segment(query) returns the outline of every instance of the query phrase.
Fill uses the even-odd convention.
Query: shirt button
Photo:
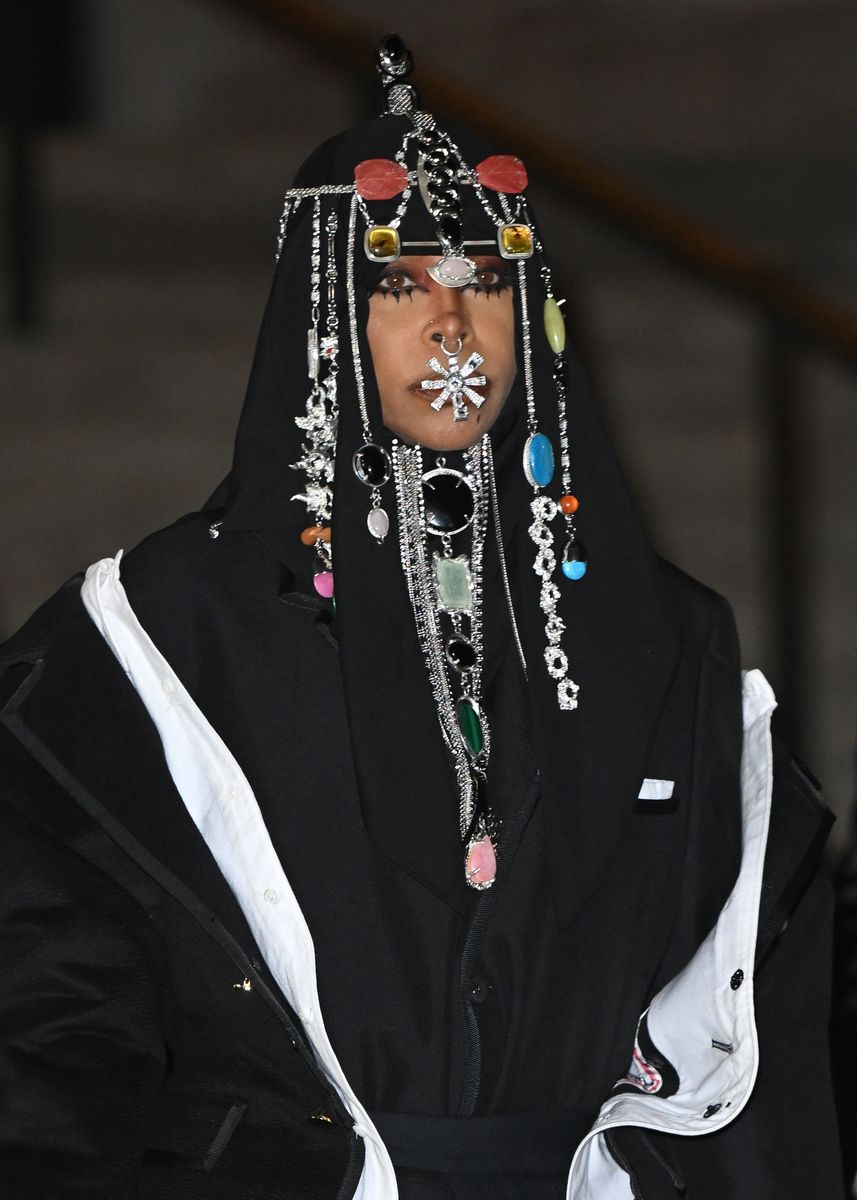
[[[487,999],[491,989],[487,981],[480,977],[473,977],[470,988],[469,996],[471,1003],[478,1004],[484,1003]]]
[[[263,892],[263,897],[265,901],[272,904],[277,904],[279,897],[277,891],[272,888],[268,888]]]
[[[239,789],[235,784],[230,784],[226,790],[226,795],[228,799],[233,800],[237,798]]]

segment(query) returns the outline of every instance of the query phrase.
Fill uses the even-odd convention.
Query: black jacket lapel
[[[210,909],[245,944],[254,945],[243,914],[207,846],[190,817],[172,781],[157,732],[137,694],[81,605],[79,589],[63,598],[66,620],[57,636],[57,620],[49,622],[55,634],[46,644],[22,631],[3,653],[6,670],[1,720],[11,734],[77,804],[138,862],[143,859],[157,871],[159,865],[192,893],[200,905]],[[45,791],[29,814],[61,832],[67,820]]]

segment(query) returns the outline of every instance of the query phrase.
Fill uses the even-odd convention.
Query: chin
[[[419,445],[428,450],[441,452],[466,450],[475,444],[491,429],[498,413],[493,411],[486,413],[484,409],[478,413],[472,412],[466,421],[455,422],[446,412],[442,416],[431,413],[429,418],[401,425],[397,428],[392,425],[388,426],[393,434],[406,444]]]

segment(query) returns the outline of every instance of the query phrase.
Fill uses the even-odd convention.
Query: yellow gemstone
[[[566,340],[566,334],[563,315],[559,305],[553,297],[549,297],[544,303],[544,324],[546,336],[551,347],[556,354],[562,353],[565,348]]]
[[[379,261],[393,260],[399,257],[401,252],[399,233],[394,227],[372,226],[367,231],[365,237],[365,249],[367,256],[371,259]]]
[[[500,227],[499,236],[499,246],[502,257],[510,259],[529,258],[533,252],[533,235],[529,226],[522,224],[509,224]]]

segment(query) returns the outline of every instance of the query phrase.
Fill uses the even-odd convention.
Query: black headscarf
[[[528,535],[532,492],[520,467],[526,431],[518,300],[518,379],[492,434],[502,532],[517,622],[524,653],[546,832],[547,869],[561,920],[567,924],[597,884],[604,864],[634,804],[644,771],[647,748],[675,666],[677,641],[655,556],[641,528],[622,475],[592,404],[579,362],[569,354],[568,416],[574,492],[580,497],[579,529],[588,549],[590,570],[580,583],[559,579],[570,675],[581,686],[578,709],[559,711],[555,683],[544,668],[545,618],[539,606],[540,581],[533,571],[535,548]],[[370,495],[352,472],[352,454],[364,440],[349,345],[344,276],[350,195],[325,196],[325,210],[338,213],[337,254],[340,267],[339,419],[332,525],[337,627],[354,762],[367,832],[377,847],[457,909],[466,903],[455,775],[445,750],[400,562],[392,484],[384,488],[384,504],[391,516],[390,535],[379,546],[365,528]],[[312,203],[304,200],[291,218],[262,324],[237,438],[221,531],[256,529],[277,551],[295,577],[297,589],[310,593],[314,550],[301,544],[299,532],[313,521],[295,496],[303,486],[302,476],[289,466],[300,458],[303,433],[295,424],[307,398],[306,332],[310,325],[309,277]],[[411,122],[388,114],[326,142],[313,153],[296,176],[295,187],[353,183],[355,165],[369,158],[393,158]],[[559,445],[552,354],[540,328],[544,291],[535,258],[527,263],[534,387],[540,429]],[[390,450],[392,436],[384,427],[366,334],[368,303],[361,229],[355,251],[358,344],[373,439]],[[511,634],[499,576],[498,556],[490,534],[486,548],[486,676],[490,676]],[[404,220],[405,241],[434,238],[434,225],[416,196]],[[477,201],[465,202],[464,227],[467,239],[495,233]],[[471,167],[492,152],[474,134],[450,130]],[[388,222],[392,203],[378,203],[378,222]]]

